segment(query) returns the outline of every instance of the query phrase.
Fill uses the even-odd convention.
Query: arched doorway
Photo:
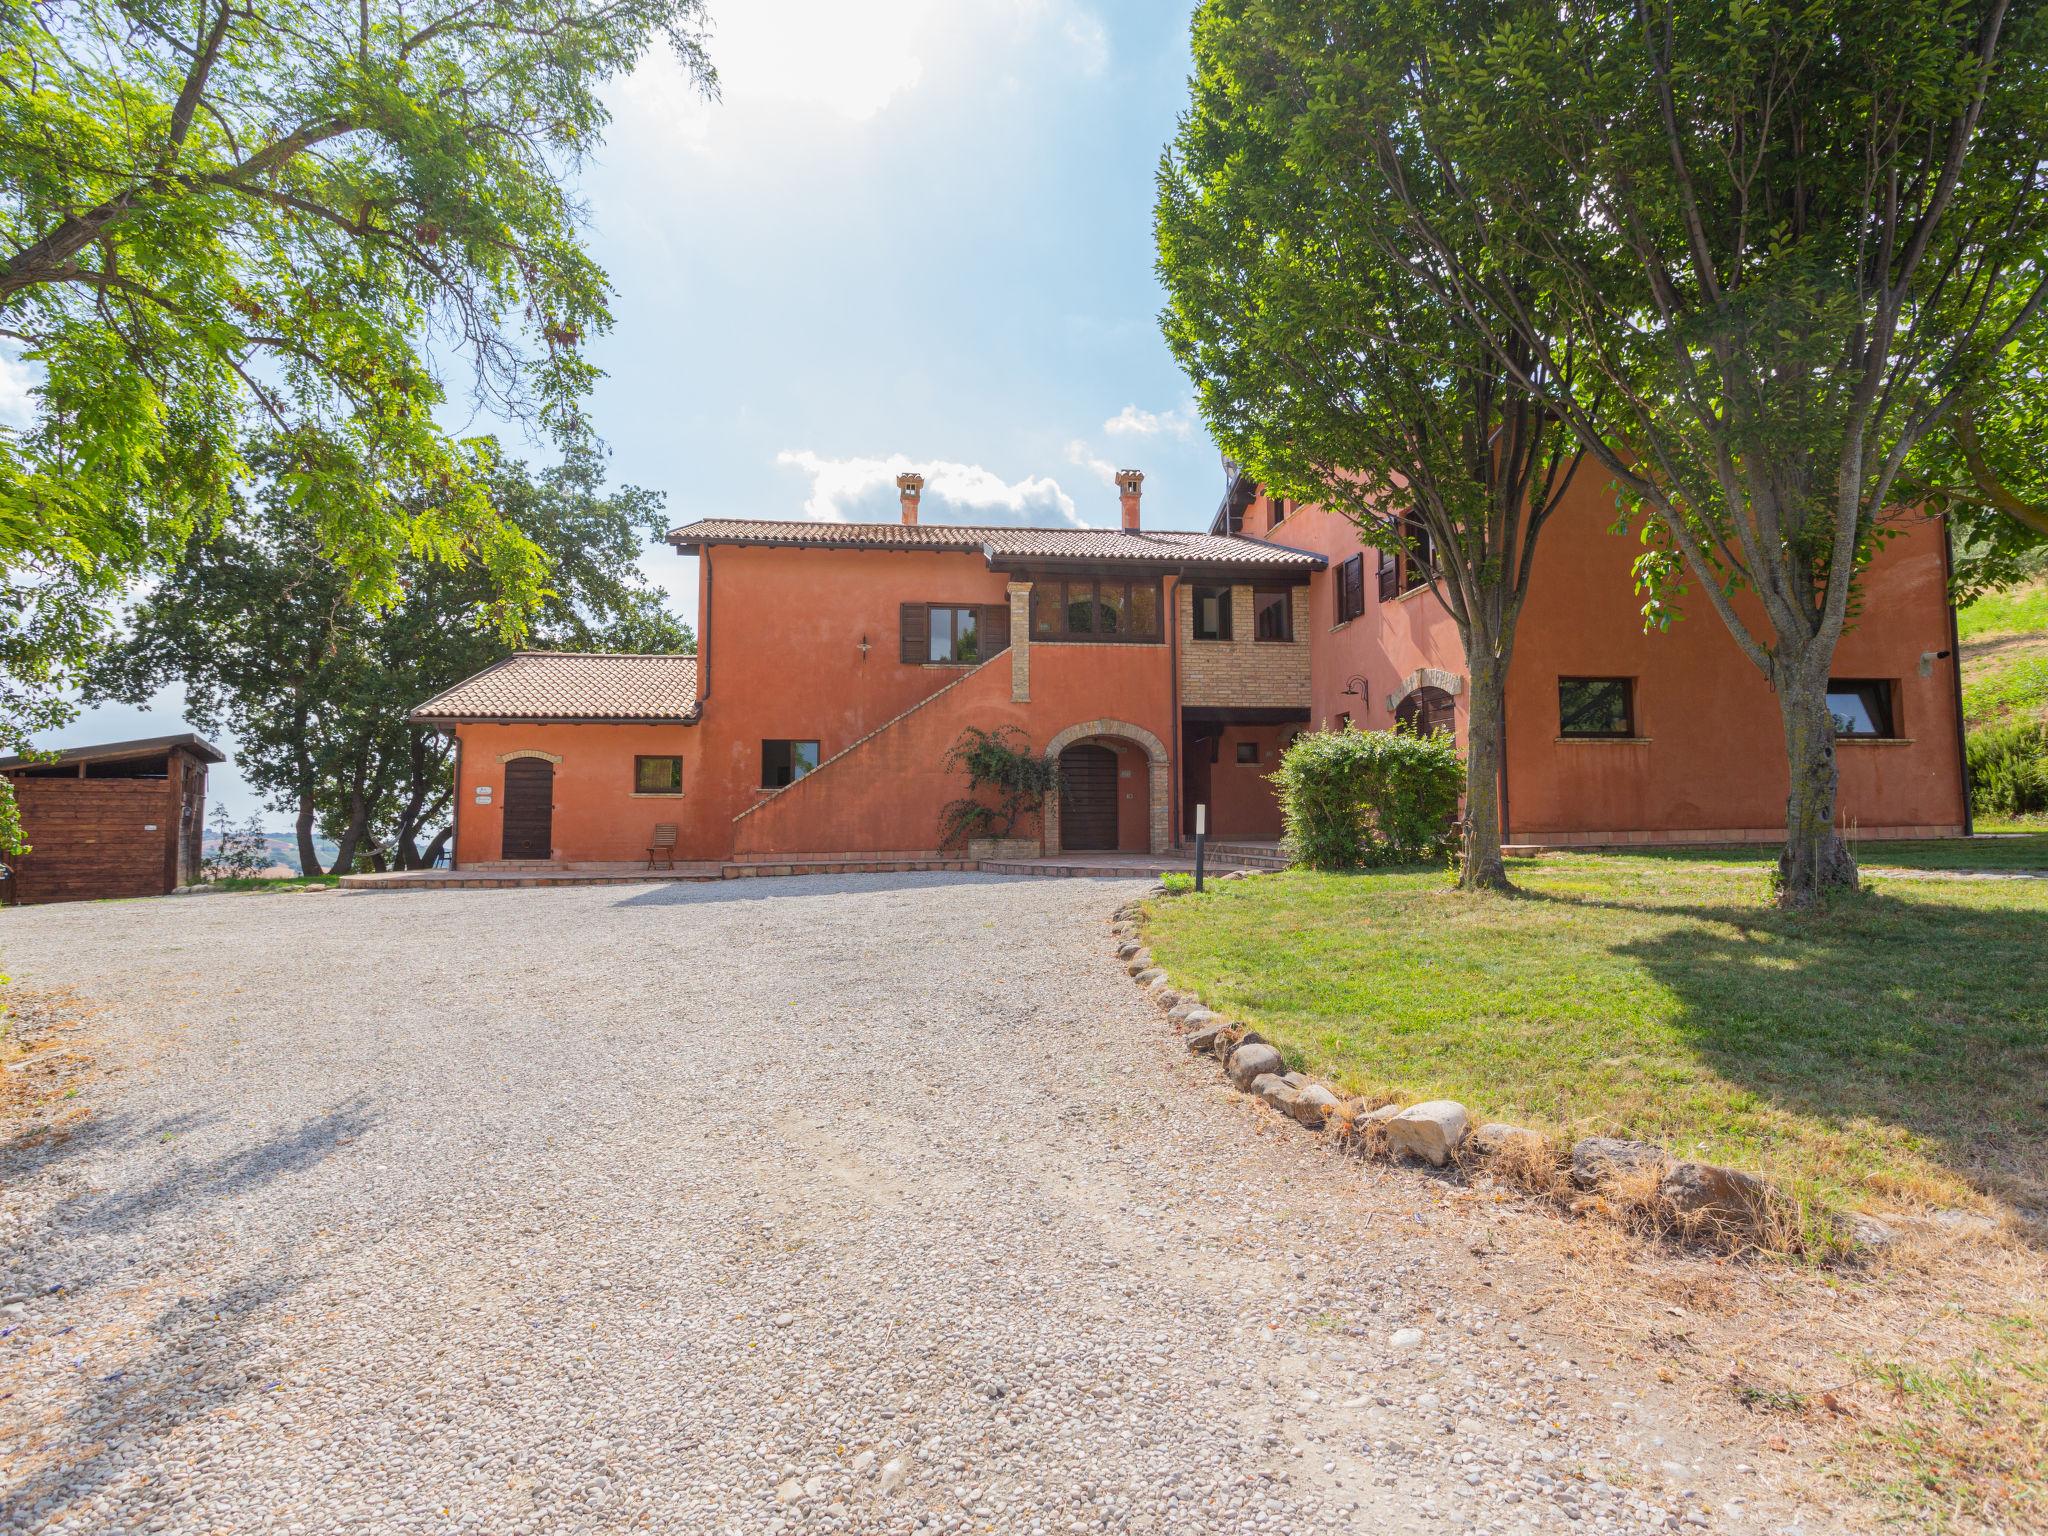
[[[1119,803],[1118,828],[1105,848],[1119,847],[1118,831],[1128,836],[1130,848],[1157,854],[1169,848],[1172,834],[1168,818],[1169,791],[1168,787],[1169,757],[1164,744],[1152,730],[1130,722],[1108,717],[1075,723],[1053,735],[1045,750],[1057,762],[1064,764],[1067,748],[1086,744],[1106,751],[1112,760],[1112,791]],[[1049,852],[1087,846],[1069,841],[1065,824],[1069,793],[1063,785],[1047,798],[1042,813],[1043,847]],[[1135,824],[1123,811],[1142,811]],[[1138,796],[1133,804],[1122,804],[1134,790]],[[1099,758],[1093,771],[1100,773]]]
[[[1395,710],[1396,724],[1407,728],[1420,735],[1429,735],[1439,731],[1455,733],[1455,701],[1449,693],[1433,685],[1425,685],[1414,690],[1403,699]]]
[[[545,860],[552,856],[552,796],[553,762],[542,756],[522,756],[506,761],[503,815],[502,859],[510,860]]]
[[[1118,848],[1118,754],[1092,741],[1068,746],[1060,753],[1061,793],[1060,845],[1063,851],[1112,851]]]

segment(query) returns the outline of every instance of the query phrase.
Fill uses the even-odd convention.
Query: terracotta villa
[[[901,521],[865,524],[706,519],[673,530],[669,541],[699,564],[698,656],[521,653],[421,704],[409,718],[457,736],[456,864],[644,862],[660,828],[680,860],[748,863],[935,855],[940,808],[964,788],[941,760],[964,727],[1014,726],[1060,761],[1065,785],[1028,833],[1028,850],[1163,852],[1183,841],[1201,804],[1218,839],[1273,840],[1282,828],[1269,773],[1293,733],[1344,724],[1465,728],[1462,654],[1454,626],[1406,561],[1371,549],[1347,519],[1275,499],[1237,475],[1207,532],[1146,529],[1141,521],[1141,473],[1119,472],[1120,528],[941,526],[920,521],[921,476],[899,476]],[[1506,781],[1510,842],[1541,845],[1770,841],[1782,836],[1785,777],[1778,714],[1766,684],[1710,613],[1646,636],[1629,583],[1630,543],[1609,534],[1612,498],[1587,474],[1547,531],[1510,676]],[[1967,825],[1945,529],[1931,518],[1911,522],[1879,552],[1865,578],[1864,615],[1838,653],[1842,822],[1869,837],[1955,835]]]

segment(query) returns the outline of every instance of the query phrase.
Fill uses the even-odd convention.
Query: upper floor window
[[[1568,737],[1629,738],[1636,734],[1633,713],[1632,680],[1625,678],[1559,678],[1559,735]]]
[[[1291,641],[1293,637],[1291,593],[1285,589],[1276,591],[1254,591],[1253,598],[1255,639],[1262,641]]]
[[[1351,556],[1340,564],[1336,585],[1337,622],[1343,623],[1362,615],[1365,607],[1364,562],[1362,553]]]
[[[1150,579],[1035,577],[1032,598],[1032,637],[1045,641],[1084,640],[1115,642],[1156,642],[1160,637],[1160,598],[1157,580]]]
[[[907,665],[974,665],[1000,653],[1010,647],[1009,610],[1005,604],[980,605],[909,603],[901,605],[900,636],[900,660]]]
[[[764,789],[785,787],[816,769],[820,761],[820,743],[815,740],[764,740],[762,744],[762,770],[761,785]]]
[[[662,794],[679,795],[682,791],[682,761],[680,757],[651,756],[636,756],[634,792],[638,794]]]
[[[1228,587],[1211,587],[1197,586],[1192,589],[1192,637],[1199,640],[1232,640],[1232,589]]]
[[[927,660],[936,663],[974,663],[980,660],[979,610],[974,607],[933,607],[928,610]]]
[[[1403,516],[1403,532],[1408,545],[1402,553],[1405,570],[1402,585],[1402,592],[1412,591],[1425,584],[1435,556],[1430,534],[1426,524],[1418,515],[1410,513]]]
[[[1897,737],[1894,686],[1892,680],[1850,679],[1830,679],[1827,688],[1827,704],[1837,735],[1843,737],[1892,738]]]

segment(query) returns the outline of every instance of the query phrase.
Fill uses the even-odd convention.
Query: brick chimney
[[[1115,478],[1120,494],[1122,526],[1125,530],[1136,531],[1140,526],[1140,503],[1143,474],[1135,469],[1124,469],[1116,472]]]
[[[901,522],[906,525],[916,525],[918,521],[918,511],[925,477],[915,472],[906,472],[896,476],[901,510]]]

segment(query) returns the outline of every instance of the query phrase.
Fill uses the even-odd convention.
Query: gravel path
[[[0,1531],[606,1532],[1533,1531],[1834,1529],[1772,1488],[1736,1424],[1522,1315],[1517,1281],[1544,1263],[1536,1222],[1427,1177],[1361,1167],[1252,1107],[1186,1054],[1111,959],[1107,915],[1136,885],[960,875],[818,878],[681,886],[239,896],[29,909],[0,915],[0,963],[26,988],[75,987],[110,1075],[81,1090],[93,1112],[69,1138],[4,1152],[0,1225]]]

